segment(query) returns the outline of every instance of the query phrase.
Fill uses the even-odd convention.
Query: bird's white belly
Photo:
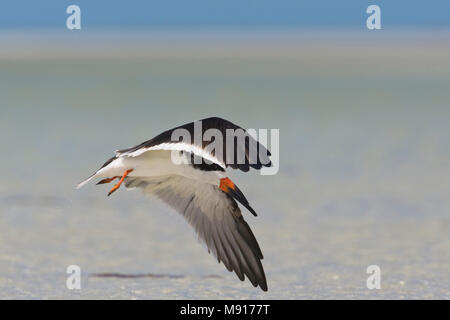
[[[97,174],[97,176],[105,177],[120,176],[128,169],[133,169],[128,176],[133,177],[152,177],[172,175],[180,175],[189,178],[216,185],[218,185],[219,181],[223,176],[219,173],[214,171],[205,171],[194,169],[191,165],[185,164],[177,164],[172,161],[170,151],[162,150],[155,150],[153,151],[149,151],[135,157],[120,157],[112,162],[107,166],[101,169]]]

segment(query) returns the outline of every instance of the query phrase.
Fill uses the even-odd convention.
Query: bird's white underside
[[[202,227],[201,217],[203,216],[220,221],[224,214],[230,214],[230,200],[217,187],[224,176],[222,172],[214,171],[203,171],[184,164],[175,164],[172,160],[172,151],[182,151],[191,152],[225,168],[223,164],[214,157],[195,146],[182,143],[164,143],[150,148],[143,148],[133,152],[116,153],[117,158],[107,165],[99,170],[92,176],[78,185],[79,189],[92,179],[118,176],[122,176],[125,170],[133,169],[125,179],[125,184],[128,189],[140,188],[144,194],[161,197],[170,205],[180,211],[190,199],[194,199],[192,204],[196,209],[190,217],[186,217],[190,223],[198,232]]]
[[[177,164],[172,161],[172,151],[183,151],[192,153],[216,164],[225,169],[225,165],[216,158],[195,145],[191,145],[184,143],[164,143],[148,148],[142,148],[135,151],[122,153],[116,152],[117,158],[107,165],[99,170],[93,175],[78,185],[77,188],[81,188],[91,180],[95,178],[104,178],[117,176],[121,176],[127,169],[134,169],[128,176],[148,178],[171,175],[177,175],[181,176],[208,184],[219,185],[220,179],[224,177],[221,172],[213,171],[205,171],[194,169],[191,165]]]

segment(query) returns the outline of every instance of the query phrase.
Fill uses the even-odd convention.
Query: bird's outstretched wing
[[[135,177],[127,177],[124,182],[127,188],[141,188],[145,194],[155,196],[169,205],[183,215],[186,220],[195,230],[199,237],[208,246],[208,251],[213,253],[216,258],[221,261],[230,272],[234,271],[242,282],[245,275],[255,287],[259,285],[263,291],[267,291],[267,282],[261,261],[263,255],[257,242],[250,228],[244,219],[236,202],[218,187],[183,177],[176,175],[146,179]]]
[[[103,166],[105,166],[118,157],[123,156],[138,156],[147,151],[154,150],[176,150],[190,152],[207,160],[225,168],[229,167],[247,172],[250,167],[258,170],[263,167],[269,167],[272,165],[269,157],[272,154],[264,146],[257,141],[244,129],[227,120],[216,117],[212,117],[196,121],[201,124],[201,140],[197,142],[194,136],[195,130],[195,122],[188,123],[166,131],[149,140],[130,148],[116,151],[116,156],[108,160]],[[224,149],[220,152],[208,147],[215,139],[208,140],[203,139],[205,132],[211,129],[220,131],[223,138],[222,144]],[[182,140],[174,141],[172,135],[176,129],[183,129],[190,133],[191,141]],[[232,133],[242,133],[242,139],[235,136],[227,139],[228,130]],[[241,159],[238,155],[242,155]]]

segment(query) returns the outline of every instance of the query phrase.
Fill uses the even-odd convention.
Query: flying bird
[[[270,152],[240,127],[224,119],[212,117],[183,125],[166,131],[149,140],[130,148],[116,151],[114,156],[108,160],[92,175],[77,186],[79,189],[94,178],[102,178],[97,184],[104,184],[120,179],[109,191],[108,197],[123,184],[128,189],[141,189],[144,194],[153,196],[161,200],[180,213],[195,230],[199,237],[206,245],[208,249],[230,272],[234,271],[242,282],[247,277],[254,287],[258,286],[264,291],[268,290],[266,278],[262,264],[263,254],[253,233],[241,213],[237,201],[255,216],[257,215],[242,192],[226,174],[227,168],[237,169],[246,172],[252,168],[257,170],[271,166]],[[202,137],[211,128],[225,137],[228,131],[236,132],[238,129],[246,133],[246,140],[233,139],[229,140],[223,138],[222,146],[217,149],[211,148],[214,139],[195,139],[196,129],[200,123]],[[174,139],[173,134],[178,129],[190,134],[190,139]],[[180,159],[189,160],[178,164],[173,161],[173,152],[179,155]],[[252,146],[256,148],[256,157],[251,157]],[[238,161],[239,152],[243,153],[242,161]]]

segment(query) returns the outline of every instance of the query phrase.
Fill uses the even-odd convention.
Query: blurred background
[[[0,12],[0,145],[3,152],[0,185],[0,298],[55,299],[262,299],[450,299],[450,126],[450,3],[446,1],[237,1],[176,0],[168,1],[21,1],[3,1]],[[198,244],[194,233],[178,214],[157,201],[123,189],[107,198],[108,187],[91,184],[78,191],[74,186],[93,172],[118,149],[135,145],[169,128],[209,116],[220,116],[246,128],[280,128],[280,170],[276,176],[262,176],[257,173],[231,172],[232,179],[240,186],[259,216],[242,211],[262,247],[269,290],[266,294],[231,274]],[[76,264],[82,269],[82,290],[66,289],[66,266]],[[67,7],[73,3],[81,7],[81,30],[66,29]],[[367,7],[373,3],[381,7],[381,30],[366,29]],[[366,285],[368,265],[378,265],[381,270],[381,290],[369,290]],[[99,273],[113,273],[130,277],[98,277]]]

